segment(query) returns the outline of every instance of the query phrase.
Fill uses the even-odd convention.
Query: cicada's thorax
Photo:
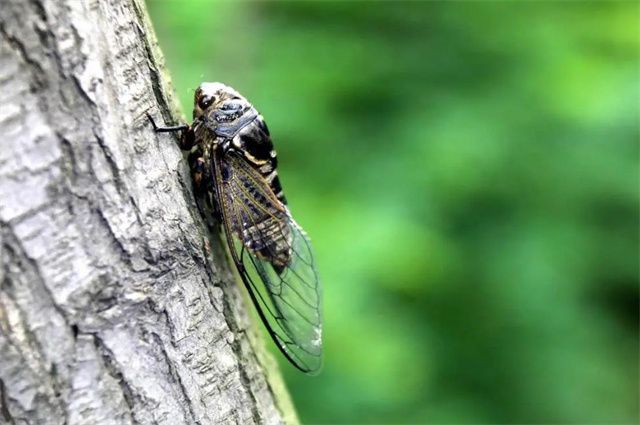
[[[212,149],[218,149],[223,156],[230,149],[241,154],[263,177],[268,183],[274,194],[286,206],[286,200],[277,173],[277,155],[272,142],[269,131],[263,118],[251,104],[242,100],[227,100],[220,107],[206,111],[193,125],[196,140],[202,144],[203,153],[209,157],[213,155]]]

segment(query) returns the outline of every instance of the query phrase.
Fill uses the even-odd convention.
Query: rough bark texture
[[[209,235],[196,210],[188,170],[172,135],[154,135],[145,113],[171,124],[179,120],[144,4],[139,0],[1,0],[0,15],[0,424],[149,424],[288,423],[297,422],[273,359],[263,351],[262,342],[247,314],[247,306],[230,269],[218,235]]]

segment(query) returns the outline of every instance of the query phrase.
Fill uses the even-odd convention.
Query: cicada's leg
[[[210,193],[213,183],[211,180],[212,176],[208,169],[203,155],[201,149],[196,149],[189,154],[188,159],[192,177],[196,204],[201,215],[210,229],[215,228],[215,222],[218,218],[218,214],[210,202]]]
[[[174,126],[158,127],[153,119],[150,114],[147,114],[151,123],[152,123],[155,132],[157,133],[182,131],[180,139],[180,148],[183,150],[190,150],[195,143],[195,135],[193,130],[190,126],[186,124]]]
[[[200,149],[197,149],[189,154],[188,159],[189,166],[190,168],[196,194],[200,196],[205,193],[208,185],[207,181],[208,177],[206,170],[205,160]]]

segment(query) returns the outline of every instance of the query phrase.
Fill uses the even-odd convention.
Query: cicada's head
[[[193,119],[198,118],[212,110],[221,108],[224,103],[229,100],[237,100],[246,102],[245,98],[232,88],[221,83],[215,82],[204,82],[196,89],[194,97]]]

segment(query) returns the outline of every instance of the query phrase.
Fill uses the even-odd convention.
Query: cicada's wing
[[[229,152],[223,156],[215,154],[213,163],[215,176],[217,197],[222,213],[226,237],[233,259],[263,322],[276,344],[288,360],[299,369],[308,373],[315,373],[320,369],[322,358],[322,335],[321,290],[310,243],[304,232],[291,217],[287,208],[274,194],[266,180],[240,156]]]

